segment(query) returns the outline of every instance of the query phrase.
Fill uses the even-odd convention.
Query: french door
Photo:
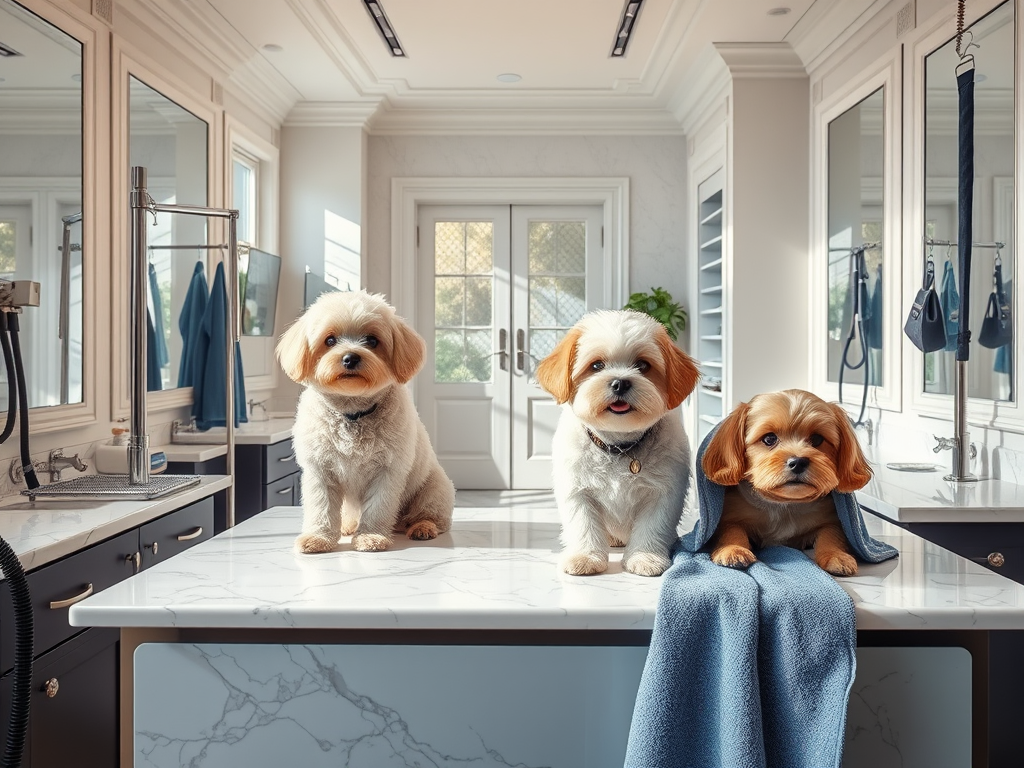
[[[418,408],[440,462],[458,489],[542,489],[551,487],[550,449],[559,411],[551,397],[537,385],[534,374],[537,364],[587,311],[600,307],[604,290],[601,206],[421,206],[418,212],[417,327],[428,342],[425,369],[416,377]]]

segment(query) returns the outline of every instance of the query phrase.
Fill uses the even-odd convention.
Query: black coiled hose
[[[29,411],[27,388],[18,333],[20,329],[17,313],[9,313],[8,321],[10,340],[12,349],[17,382],[18,396],[18,406],[20,421],[20,449],[26,485],[30,489],[38,488],[40,484],[36,476],[30,454],[28,415]]]
[[[0,768],[16,768],[20,765],[27,731],[31,694],[32,663],[34,654],[33,615],[28,586],[24,571],[17,556],[7,542],[0,538],[0,569],[9,585],[15,617],[15,656],[12,703],[9,715],[6,745],[0,761]]]
[[[10,340],[8,333],[8,313],[0,311],[0,343],[6,368],[8,387],[8,404],[6,421],[3,431],[0,435],[0,443],[5,442],[13,432],[17,415],[17,401],[16,376]]]

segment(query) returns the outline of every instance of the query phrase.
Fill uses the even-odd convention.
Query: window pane
[[[254,245],[256,236],[255,185],[255,172],[253,168],[237,159],[233,163],[233,201],[232,206],[239,211],[239,217],[237,223],[237,234],[240,240]]]
[[[583,273],[585,269],[585,222],[561,222],[557,226],[556,267],[560,273]]]
[[[465,274],[465,224],[461,222],[436,222],[435,227],[435,274]]]
[[[492,314],[492,278],[488,277],[481,278],[466,278],[466,307],[465,324],[471,327],[490,326]]]
[[[0,277],[10,280],[13,279],[16,268],[16,260],[15,247],[17,231],[15,222],[11,221],[0,221]]]
[[[554,225],[549,222],[542,222],[530,221],[528,232],[528,245],[529,267],[531,274],[552,272],[556,271],[556,254]]]
[[[489,382],[491,378],[490,331],[435,330],[435,381],[442,383]]]
[[[464,292],[465,278],[455,277],[436,277],[435,282],[435,326],[444,327],[462,326],[464,318]]]

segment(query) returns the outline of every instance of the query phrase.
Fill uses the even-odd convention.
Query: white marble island
[[[123,701],[136,703],[125,714],[137,739],[122,746],[123,765],[267,765],[298,759],[304,765],[621,765],[628,721],[654,618],[660,581],[623,573],[615,553],[608,573],[590,578],[569,577],[556,569],[559,523],[548,493],[461,493],[452,531],[430,543],[399,541],[386,553],[355,553],[344,540],[335,553],[299,556],[291,548],[302,515],[298,508],[273,509],[72,608],[73,624],[123,627]],[[942,765],[943,756],[969,763],[986,739],[986,728],[971,725],[972,659],[952,635],[983,638],[991,631],[1024,629],[1024,588],[890,524],[871,519],[872,533],[902,550],[896,562],[864,567],[859,577],[840,580],[855,601],[861,639],[859,677],[851,703],[847,765],[887,765],[886,750],[905,756],[926,748],[930,765]],[[947,738],[916,741],[908,725],[892,745],[899,698],[911,698],[917,718],[924,712]],[[928,671],[941,666],[941,681]]]

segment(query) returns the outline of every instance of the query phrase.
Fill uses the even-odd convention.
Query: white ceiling
[[[624,3],[618,0],[381,0],[408,56],[393,58],[360,0],[140,0],[153,10],[162,5],[167,18],[184,25],[176,6],[220,30],[222,37],[234,37],[240,51],[248,49],[249,65],[260,71],[263,82],[276,81],[300,104],[363,106],[367,111],[394,115],[429,114],[442,110],[517,112],[515,120],[559,110],[591,111],[598,115],[633,110],[661,115],[671,125],[670,104],[685,87],[685,74],[711,42],[779,43],[785,41],[813,5],[831,7],[841,4],[834,0],[645,0],[625,58],[609,56]],[[868,4],[865,0],[841,0],[852,14]],[[499,82],[496,75],[512,72],[523,77],[513,84]],[[769,15],[768,10],[781,6],[791,8],[786,15]],[[282,46],[278,53],[264,50],[267,44]]]

